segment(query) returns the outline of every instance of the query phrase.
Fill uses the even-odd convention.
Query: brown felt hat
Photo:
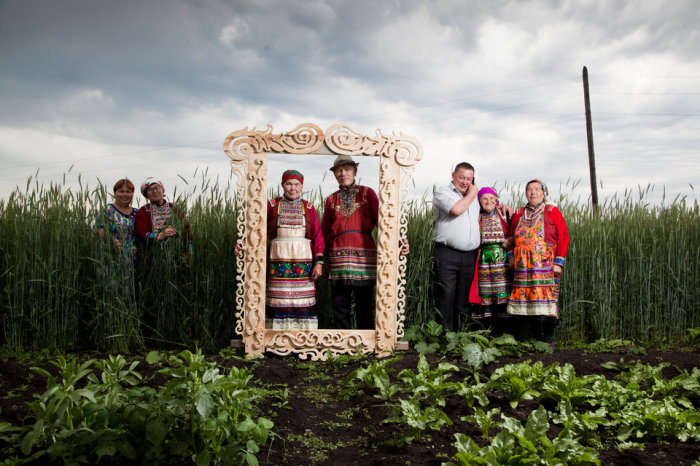
[[[333,171],[338,167],[344,165],[352,165],[356,168],[359,164],[360,163],[354,161],[349,155],[338,155],[329,171]]]

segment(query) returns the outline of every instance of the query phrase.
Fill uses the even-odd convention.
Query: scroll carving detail
[[[389,136],[384,134],[381,130],[376,129],[376,136],[371,137],[357,133],[346,126],[337,124],[330,127],[326,133],[326,145],[335,153],[347,155],[373,155],[391,158],[401,166],[410,166],[418,162],[422,157],[422,146],[418,140],[402,133]]]

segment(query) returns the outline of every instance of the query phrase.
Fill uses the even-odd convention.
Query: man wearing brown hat
[[[321,228],[326,243],[325,258],[328,269],[328,277],[331,287],[332,303],[336,328],[343,329],[351,328],[350,312],[352,295],[355,301],[357,329],[374,329],[373,317],[375,309],[374,300],[374,287],[376,280],[376,268],[377,254],[376,243],[371,235],[373,230],[377,226],[378,210],[378,199],[375,191],[368,187],[357,185],[355,181],[358,163],[346,155],[338,155],[330,169],[339,183],[339,190],[329,196],[326,200]]]

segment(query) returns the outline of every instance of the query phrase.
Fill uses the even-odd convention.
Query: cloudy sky
[[[558,184],[579,182],[574,194],[587,197],[589,184],[582,78],[584,64],[589,71],[597,170],[602,196],[655,183],[655,196],[680,194],[696,200],[700,182],[700,10],[695,0],[592,1],[258,0],[211,1],[203,0],[0,0],[0,199],[37,172],[40,183],[65,182],[94,185],[98,179],[110,185],[125,175],[138,183],[147,176],[160,176],[169,191],[186,189],[202,173],[225,184],[230,178],[230,165],[221,147],[226,134],[246,126],[287,131],[308,120],[326,129],[333,123],[346,123],[359,132],[372,135],[377,128],[409,134],[422,142],[425,155],[417,168],[415,192],[418,197],[449,181],[450,169],[461,160],[475,164],[478,185],[517,183],[539,176],[557,191]],[[327,168],[333,159],[318,157],[288,159],[271,157],[270,176],[276,183],[282,169],[294,166],[307,174],[307,188],[322,182],[324,193],[335,188]],[[364,184],[376,185],[378,166],[363,158],[359,169]]]

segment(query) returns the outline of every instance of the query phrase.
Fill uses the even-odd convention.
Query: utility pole
[[[586,66],[583,66],[583,73],[584,98],[585,106],[586,128],[587,133],[588,151],[590,177],[592,205],[595,212],[597,211],[598,205],[598,199],[596,175],[595,160],[591,114],[588,76],[588,72]]]

